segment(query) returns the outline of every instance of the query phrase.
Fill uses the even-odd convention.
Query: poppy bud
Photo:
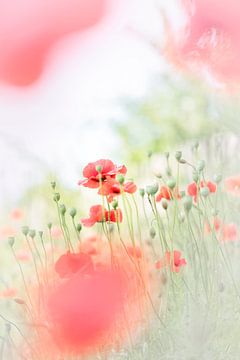
[[[171,179],[167,181],[167,185],[172,191],[176,185],[176,181],[173,179]]]
[[[155,184],[147,186],[146,187],[146,193],[149,195],[153,195],[151,196],[155,195],[158,191],[159,187],[158,183],[155,183]]]
[[[112,206],[114,210],[116,210],[118,206],[118,202],[115,198],[112,203]]]
[[[39,231],[38,233],[41,239],[43,236],[43,231]]]
[[[79,222],[76,226],[77,231],[80,233],[82,229],[82,226]]]
[[[121,174],[117,174],[116,179],[119,183],[120,184],[122,185],[124,183],[125,179],[123,175]]]
[[[52,223],[48,223],[47,225],[49,229],[49,231],[52,227]]]
[[[153,240],[155,238],[156,234],[156,232],[154,228],[152,226],[150,229],[150,236]]]
[[[64,204],[61,204],[59,207],[59,208],[61,215],[63,215],[64,216],[66,212],[66,208]]]
[[[160,179],[162,178],[162,174],[159,172],[154,174],[156,175],[155,176]]]
[[[186,160],[185,159],[181,159],[180,158],[179,163],[184,164],[186,164]]]
[[[29,235],[33,240],[36,235],[36,231],[32,229],[30,229],[29,231]]]
[[[149,153],[147,154],[148,158],[151,158],[153,153],[151,150],[147,152]]]
[[[21,305],[25,305],[26,304],[24,300],[19,298],[15,298],[14,300],[17,304]]]
[[[200,189],[200,193],[203,197],[207,197],[208,196],[210,192],[208,187],[204,187]]]
[[[203,171],[203,170],[205,167],[205,161],[204,160],[200,160],[197,165],[197,169],[199,172]]]
[[[22,228],[22,232],[26,237],[28,235],[29,231],[29,227],[27,226],[23,226]]]
[[[167,210],[168,208],[168,202],[166,200],[162,200],[162,206],[164,210]]]
[[[69,212],[70,216],[73,218],[76,216],[77,212],[78,211],[74,208],[71,208]]]
[[[9,237],[8,240],[8,244],[12,247],[13,247],[15,240],[15,238],[13,237]]]
[[[97,165],[96,167],[96,171],[99,173],[103,172],[102,171],[102,166],[101,165]]]
[[[181,151],[177,151],[175,154],[175,157],[177,161],[181,161],[180,160],[182,156],[182,152]]]
[[[183,189],[181,192],[180,190],[180,197],[183,198],[185,197],[186,193]]]
[[[140,188],[139,191],[140,196],[144,197],[145,193],[145,190],[142,188]]]
[[[56,182],[54,180],[52,183],[51,181],[51,186],[54,191],[56,187]]]
[[[222,179],[222,175],[220,174],[218,174],[214,176],[214,180],[217,184],[220,183]]]
[[[185,196],[183,199],[183,204],[184,208],[187,213],[191,210],[192,206],[192,197],[190,196]]]
[[[53,199],[56,203],[57,202],[60,200],[60,194],[59,193],[55,193],[53,197]]]

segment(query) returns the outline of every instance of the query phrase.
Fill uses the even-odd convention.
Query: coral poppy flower
[[[120,184],[116,179],[110,178],[105,181],[104,182],[98,192],[99,194],[104,195],[108,197],[108,201],[111,202],[115,196],[120,195],[121,193],[121,189]],[[123,190],[124,192],[132,194],[136,192],[137,188],[137,186],[132,182],[127,182],[123,184]]]
[[[187,191],[189,195],[193,197],[195,202],[197,201],[197,199],[199,191],[199,186],[194,182],[190,184],[189,184],[187,188]],[[200,188],[207,187],[209,189],[210,193],[215,193],[217,188],[216,184],[210,181],[204,182],[205,181],[201,181],[200,184]]]
[[[236,176],[228,177],[225,181],[225,185],[226,191],[233,194],[233,195],[240,196],[240,175],[238,175]]]
[[[6,298],[4,299],[13,298],[17,295],[17,290],[14,288],[8,288],[0,292],[0,298]]]
[[[238,0],[183,0],[184,8],[186,9],[187,21],[187,25],[183,31],[179,31],[175,35],[168,23],[166,27],[166,35],[168,39],[166,45],[166,53],[170,60],[185,70],[199,70],[200,67],[204,68],[211,72],[218,80],[228,83],[240,82],[240,54],[239,43],[240,39],[239,30],[240,4]]]
[[[125,166],[124,165],[120,166],[115,165],[111,160],[103,159],[101,159],[95,162],[91,163],[89,163],[83,170],[83,176],[86,178],[83,180],[81,180],[77,183],[80,185],[91,188],[98,188],[100,185],[100,179],[102,183],[104,181],[108,178],[115,178],[118,173],[125,174],[126,174],[127,170]],[[102,169],[99,173],[96,168],[99,166]]]
[[[31,255],[30,252],[23,249],[21,249],[17,251],[16,254],[16,258],[20,261],[29,261],[31,259]]]
[[[160,269],[164,267],[170,267],[171,271],[174,272],[180,272],[181,266],[185,266],[187,263],[185,259],[183,258],[181,258],[181,252],[177,250],[172,251],[174,252],[166,251],[165,255],[162,260],[158,261],[155,265],[157,269]]]
[[[216,216],[213,220],[213,226],[215,230],[215,231],[219,231],[222,225],[222,221],[217,217]],[[210,233],[212,230],[211,224],[208,222],[206,222],[205,225],[205,231],[206,233]]]
[[[74,32],[81,31],[94,25],[101,19],[106,11],[107,0],[60,0],[23,0],[15,2],[4,0],[0,0],[0,78],[4,81],[11,84],[19,86],[25,86],[30,85],[36,81],[40,76],[44,68],[49,52],[55,43],[67,35]]]
[[[67,252],[67,253],[61,256],[60,257],[55,264],[55,270],[61,278],[67,278],[80,271],[80,272],[84,274],[88,274],[92,272],[93,270],[93,264],[90,255],[82,253],[73,253]]]
[[[82,223],[84,226],[89,227],[93,226],[95,223],[100,222],[108,221],[115,222],[122,222],[122,213],[120,209],[115,210],[111,210],[109,211],[104,208],[100,205],[95,205],[90,208],[89,218],[87,218],[81,219]]]

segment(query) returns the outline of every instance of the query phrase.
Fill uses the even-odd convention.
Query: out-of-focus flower
[[[178,66],[186,70],[195,71],[201,66],[205,68],[213,74],[217,79],[226,83],[234,83],[240,81],[240,54],[239,43],[240,39],[239,28],[240,6],[239,1],[233,0],[182,0],[188,19],[186,28],[181,32],[176,35],[167,22],[166,25],[166,32],[167,38],[165,50],[167,55],[172,62]]]
[[[240,196],[240,175],[235,175],[237,176],[234,176],[226,178],[225,183],[225,187],[227,192],[234,194],[232,195]]]
[[[222,227],[222,231],[221,236],[223,241],[234,241],[238,240],[238,229],[236,225],[237,224],[231,223],[227,224],[224,224]]]
[[[55,264],[55,270],[61,278],[67,278],[78,272],[80,272],[84,274],[88,274],[92,272],[93,270],[93,264],[90,255],[82,253],[73,253],[67,252],[67,253],[61,256],[60,257]]]
[[[163,199],[170,200],[174,199],[172,198],[180,199],[181,197],[181,196],[177,188],[175,188],[172,190],[167,186],[161,186],[161,187],[156,197],[156,201],[159,202]]]
[[[93,188],[97,188],[99,187],[101,182],[103,182],[107,179],[111,178],[115,178],[117,174],[126,174],[127,170],[125,166],[124,165],[118,166],[114,164],[111,160],[104,159],[100,159],[100,160],[88,164],[83,170],[83,175],[85,179],[78,182],[79,185],[82,185],[86,187]]]
[[[108,221],[113,222],[122,222],[122,214],[121,209],[113,210],[108,211],[100,205],[95,205],[90,208],[89,218],[87,218],[81,219],[83,225],[87,227],[92,227],[95,223],[100,222]]]
[[[3,238],[3,239],[9,237],[15,236],[16,234],[16,229],[14,227],[10,226],[6,226],[8,225],[5,226],[1,228],[0,229],[0,239]]]
[[[215,231],[219,231],[222,225],[222,221],[217,217],[214,217],[213,221],[213,225],[209,223],[209,222],[208,220],[205,224],[205,229],[206,233],[210,233],[214,227]]]
[[[157,265],[155,265],[157,269],[160,269],[164,267],[169,267],[172,272],[180,272],[181,267],[186,265],[187,263],[185,259],[183,258],[181,258],[181,252],[177,250],[172,251],[174,252],[166,251],[166,252],[164,257],[155,264]]]
[[[13,298],[17,295],[17,289],[15,288],[10,287],[2,291],[0,291],[0,298],[6,298],[4,299]]]
[[[142,259],[142,251],[140,247],[138,246],[129,246],[131,245],[127,246],[127,251],[128,255],[129,255],[134,258],[138,259]]]
[[[1,0],[0,3],[0,79],[13,85],[22,86],[30,85],[39,78],[46,63],[47,57],[52,46],[63,37],[73,32],[83,31],[85,29],[96,24],[103,16],[106,10],[108,0],[70,0],[72,1],[64,0],[59,1],[55,0],[23,0],[16,2]]]
[[[23,249],[19,249],[21,250],[16,251],[16,259],[20,261],[29,261],[31,259],[31,255],[29,251]]]
[[[24,212],[20,209],[15,209],[10,213],[10,217],[14,220],[19,220],[23,219],[24,215]]]
[[[216,184],[210,181],[204,182],[205,181],[201,181],[199,186],[194,182],[188,185],[187,190],[188,194],[193,197],[193,198],[196,203],[198,195],[200,188],[208,187],[210,193],[215,193],[217,188]]]

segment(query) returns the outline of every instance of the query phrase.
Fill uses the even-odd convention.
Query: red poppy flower
[[[240,196],[240,175],[238,175],[236,176],[228,177],[225,181],[225,185],[226,191],[233,194],[233,195]]]
[[[215,217],[213,221],[213,226],[215,230],[215,231],[219,231],[222,225],[222,221],[217,217]],[[209,222],[206,222],[205,227],[205,229],[206,233],[210,233],[212,229],[212,228]]]
[[[170,267],[171,271],[174,272],[180,272],[181,266],[185,266],[187,263],[185,259],[183,258],[181,258],[181,252],[177,250],[172,251],[174,252],[166,251],[165,255],[162,260],[158,261],[155,266],[156,266],[157,269],[160,269],[164,267]]]
[[[193,197],[195,202],[197,201],[197,197],[199,192],[199,188],[195,182],[192,183],[187,186],[187,191],[189,195]],[[209,189],[210,193],[215,193],[217,188],[216,184],[210,181],[205,182],[201,180],[200,185],[201,188],[206,187]]]
[[[115,165],[111,160],[103,159],[101,159],[95,162],[91,163],[89,163],[83,170],[83,176],[86,178],[83,180],[81,180],[77,183],[80,185],[91,188],[98,188],[100,185],[100,179],[102,183],[104,181],[108,178],[115,178],[118,173],[125,174],[126,174],[127,170],[125,166],[124,165],[120,166]],[[95,169],[99,166],[101,168],[101,172],[100,172]]]
[[[49,53],[54,44],[65,36],[76,31],[81,31],[94,25],[102,18],[106,10],[107,0],[60,0],[23,0],[15,2],[4,0],[0,0],[0,78],[8,83],[19,86],[25,86],[30,85],[39,78],[44,68]]]
[[[90,211],[89,218],[85,218],[81,220],[84,226],[89,227],[93,226],[95,223],[100,222],[106,221],[117,222],[122,222],[122,213],[120,209],[115,210],[111,210],[109,211],[104,208],[100,205],[95,205],[90,208]]]
[[[60,257],[55,264],[55,270],[61,278],[67,278],[76,273],[80,271],[81,273],[88,274],[92,272],[93,270],[93,264],[90,255],[83,253],[73,253],[67,252],[67,253],[61,256]]]
[[[102,185],[98,192],[99,194],[104,195],[108,197],[108,201],[111,202],[115,196],[120,195],[121,193],[120,183],[115,179],[111,178],[108,178]],[[137,188],[137,186],[132,182],[127,182],[123,184],[123,191],[131,194],[136,192]]]

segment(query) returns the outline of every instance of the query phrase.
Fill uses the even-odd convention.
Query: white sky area
[[[8,87],[3,84],[0,88],[0,204],[16,202],[28,186],[41,181],[48,169],[59,175],[67,185],[76,186],[77,179],[81,177],[81,168],[87,162],[96,160],[102,157],[110,158],[116,148],[117,139],[110,125],[111,119],[121,118],[121,101],[125,98],[138,98],[147,93],[155,74],[161,72],[164,67],[163,61],[145,40],[129,29],[136,29],[148,36],[161,33],[161,17],[158,12],[155,2],[151,0],[128,0],[121,3],[111,17],[97,27],[84,34],[71,36],[60,42],[51,52],[48,64],[39,82],[30,88],[21,89]],[[121,160],[121,153],[117,156]]]

